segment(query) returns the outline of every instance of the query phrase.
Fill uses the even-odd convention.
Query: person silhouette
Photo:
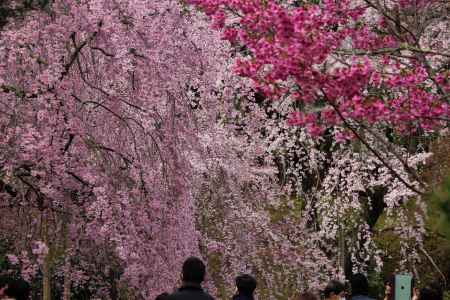
[[[237,276],[235,280],[237,291],[236,295],[233,296],[232,300],[253,300],[253,294],[256,288],[257,284],[256,279],[250,275],[248,274],[244,274]]]
[[[182,283],[181,287],[177,289],[174,293],[170,294],[168,298],[170,300],[214,300],[214,298],[205,291],[203,289],[201,285],[205,278],[206,268],[202,260],[196,257],[189,257],[184,263],[182,267]]]

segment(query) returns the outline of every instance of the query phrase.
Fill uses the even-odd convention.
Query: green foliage
[[[231,294],[227,292],[227,286],[225,285],[225,281],[222,275],[221,270],[221,266],[223,262],[220,253],[212,253],[208,255],[208,272],[212,278],[215,285],[217,289],[217,294],[219,299],[224,299],[228,298]]]
[[[271,222],[276,223],[281,221],[286,218],[293,218],[297,219],[301,216],[301,212],[304,208],[305,204],[304,200],[299,197],[286,197],[281,200],[279,205],[276,207],[272,206],[268,206],[266,209],[269,214]]]
[[[430,209],[429,211],[428,224],[426,224],[430,226],[430,229],[442,235],[447,239],[450,240],[450,176],[444,180],[444,182],[431,194],[429,204]]]
[[[382,273],[377,272],[375,269],[371,268],[368,272],[367,276],[369,284],[369,296],[370,296],[376,299],[382,299],[384,295],[384,281],[385,279]]]
[[[429,257],[420,252],[422,261],[416,267],[419,275],[418,282],[419,287],[425,286],[434,282],[443,282],[442,274],[448,282],[450,275],[450,262],[448,259],[450,256],[450,176],[444,180],[440,186],[433,191],[426,200],[427,204],[426,227],[426,232],[424,238],[424,248]],[[374,228],[374,238],[378,246],[385,254],[382,258],[384,264],[381,276],[377,278],[377,274],[373,274],[369,273],[372,290],[372,295],[379,295],[382,290],[382,279],[396,272],[400,258],[399,254],[400,248],[400,242],[397,236],[393,230],[397,224],[397,219],[395,215],[389,216],[383,213],[380,217]],[[407,201],[403,206],[407,213],[408,219],[414,222],[414,215],[419,209],[415,200],[411,198],[411,201]],[[439,270],[431,263],[430,257]],[[445,299],[449,299],[450,294],[448,293]]]

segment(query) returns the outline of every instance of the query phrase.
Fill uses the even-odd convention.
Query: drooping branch
[[[64,147],[63,152],[63,153],[67,152],[72,144],[75,137],[75,135],[73,134],[69,134],[69,138],[67,142]]]
[[[114,57],[114,55],[110,53],[106,52],[106,50],[102,49],[103,48],[91,46],[90,48],[93,50],[99,51],[103,54],[108,57]]]
[[[84,47],[89,44],[92,40],[94,40],[96,36],[98,33],[98,31],[102,26],[103,24],[101,20],[97,25],[98,26],[98,30],[96,31],[92,33],[89,37],[78,45],[77,46],[76,39],[76,34],[74,31],[70,36],[70,37],[72,41],[75,48],[73,52],[70,56],[70,58],[68,62],[64,65],[64,69],[59,79],[61,80],[69,73],[70,69],[76,60],[77,60],[78,56]]]
[[[346,119],[342,114],[339,109],[332,101],[328,100],[326,93],[322,91],[327,102],[332,106],[334,110],[347,128],[351,130],[354,135],[371,153],[375,155],[384,166],[388,169],[390,173],[408,188],[412,191],[419,195],[423,195],[426,193],[419,190],[406,181],[403,177],[399,175],[397,171],[394,170],[392,166],[388,163],[386,161],[379,152],[372,147],[358,132]]]
[[[14,187],[9,184],[8,184],[1,179],[0,180],[0,193],[5,192],[9,194],[12,198],[15,198],[18,194],[18,193]]]

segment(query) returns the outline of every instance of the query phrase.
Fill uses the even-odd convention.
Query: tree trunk
[[[64,273],[64,283],[63,300],[70,300],[71,285],[71,281],[70,270],[71,272],[70,257],[68,256],[66,256],[65,262]]]
[[[51,300],[51,287],[50,283],[51,277],[51,265],[50,267],[51,259],[51,252],[49,248],[49,251],[44,259],[43,272],[43,300]],[[44,242],[48,247],[48,221],[47,218],[49,217],[44,214],[43,217],[43,232]]]
[[[50,276],[50,269],[48,256],[47,256],[44,261],[43,276],[43,300],[51,300],[51,295]]]
[[[64,277],[63,296],[63,300],[70,300],[71,292],[71,256],[72,254],[71,249],[71,245],[69,235],[69,229],[70,219],[66,216],[62,215],[62,228],[63,250],[65,254]]]

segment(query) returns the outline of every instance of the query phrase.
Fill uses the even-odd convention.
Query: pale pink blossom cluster
[[[239,99],[240,110],[225,119],[231,127],[239,125],[238,136],[243,136],[246,143],[263,145],[267,153],[259,153],[263,165],[253,162],[263,169],[270,166],[272,171],[258,174],[268,174],[268,179],[261,176],[250,177],[246,174],[240,179],[228,178],[230,174],[238,176],[225,166],[219,166],[217,178],[212,179],[215,185],[205,185],[212,191],[200,191],[210,204],[200,207],[213,225],[219,222],[218,228],[225,228],[217,237],[216,226],[204,229],[213,246],[220,240],[220,251],[211,251],[212,256],[220,253],[220,258],[232,265],[221,274],[234,274],[235,270],[251,270],[262,276],[261,281],[276,290],[269,296],[275,298],[283,285],[274,278],[296,274],[296,290],[321,287],[329,278],[343,278],[345,265],[350,258],[354,272],[365,272],[374,266],[379,272],[383,266],[383,257],[388,254],[376,244],[374,237],[378,234],[377,221],[381,219],[395,229],[395,233],[402,242],[402,255],[410,253],[409,262],[403,267],[408,268],[419,262],[418,250],[423,244],[425,204],[418,194],[407,187],[371,152],[363,145],[356,143],[337,143],[329,136],[311,137],[304,129],[288,126],[285,121],[296,102],[289,98],[274,102],[267,101],[260,103],[251,97]],[[418,189],[422,185],[412,175],[426,164],[431,155],[419,147],[413,152],[402,146],[389,143],[381,126],[372,128],[371,134],[367,136],[367,143],[378,150],[388,165],[393,167],[401,178]],[[222,189],[227,181],[246,183],[250,180],[250,184],[256,184],[249,195],[231,188],[232,184],[227,182],[228,189]],[[259,245],[264,245],[286,273],[268,266],[270,260],[267,255],[260,261]],[[271,210],[281,214],[280,224],[271,220]],[[411,217],[408,206],[413,202],[416,207],[415,215]],[[263,231],[257,231],[252,225],[255,221]],[[338,132],[343,128],[336,127],[331,129]],[[245,256],[241,252],[254,254]],[[302,208],[296,211],[300,202]],[[231,285],[232,276],[228,279]],[[225,201],[226,205],[218,204]]]

